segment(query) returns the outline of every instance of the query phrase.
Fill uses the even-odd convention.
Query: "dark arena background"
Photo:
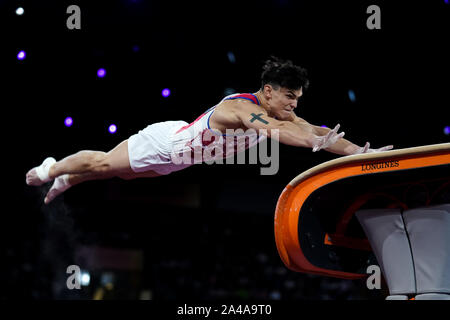
[[[308,149],[280,145],[279,171],[274,175],[260,175],[261,165],[197,165],[167,176],[126,181],[119,179],[86,182],[70,189],[47,206],[42,201],[51,184],[33,188],[25,184],[25,173],[51,155],[59,160],[80,150],[107,151],[151,123],[172,120],[192,121],[226,95],[236,92],[256,92],[259,88],[262,63],[271,55],[290,60],[308,70],[311,85],[300,100],[296,113],[310,123],[332,127],[339,123],[348,140],[362,146],[368,140],[375,149],[392,143],[396,149],[450,142],[449,93],[449,40],[450,6],[445,0],[414,1],[304,1],[282,0],[243,1],[160,1],[130,0],[102,1],[36,1],[2,0],[0,4],[1,106],[3,201],[0,238],[1,300],[73,300],[244,301],[357,300],[384,300],[387,289],[369,290],[364,280],[345,280],[294,272],[286,268],[278,254],[274,238],[274,214],[278,197],[288,183],[301,172],[339,156],[323,151],[314,154]],[[67,268],[72,265],[80,266],[81,289],[67,289]],[[67,29],[68,14],[69,5],[78,5],[81,11],[81,29]],[[381,8],[381,29],[369,29],[367,7],[374,4]]]

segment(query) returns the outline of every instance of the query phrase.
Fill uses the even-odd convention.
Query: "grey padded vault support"
[[[450,204],[445,204],[437,206],[407,210],[403,214],[407,232],[409,236],[413,259],[414,260],[417,292],[418,294],[431,293],[445,293],[450,294]]]
[[[407,210],[402,213],[400,209],[369,209],[356,212],[357,217],[362,226],[371,245],[387,283],[391,295],[412,295],[417,294],[417,300],[434,299],[448,299],[450,292],[450,203],[436,206],[418,208]]]
[[[362,226],[371,245],[386,281],[389,289],[390,295],[402,295],[415,294],[416,292],[414,269],[410,246],[404,225],[402,215],[400,209],[368,209],[356,212],[357,217]]]

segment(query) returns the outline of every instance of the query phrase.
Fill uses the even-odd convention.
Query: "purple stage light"
[[[73,119],[71,117],[67,117],[64,122],[66,127],[68,127],[72,126],[73,122]]]
[[[97,75],[98,77],[103,78],[106,74],[106,70],[102,68],[100,68],[99,70],[98,68]]]
[[[115,124],[111,124],[108,129],[108,131],[112,134],[114,134],[117,130],[117,126]]]
[[[444,134],[446,135],[450,135],[450,126],[446,126],[444,129]]]
[[[26,55],[25,51],[21,50],[23,51],[20,51],[17,55],[17,59],[20,60],[21,60],[25,59]]]
[[[162,96],[164,97],[168,97],[170,94],[171,93],[169,89],[167,88],[166,88],[162,90]]]

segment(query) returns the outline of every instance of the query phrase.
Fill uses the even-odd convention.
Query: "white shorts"
[[[170,174],[172,172],[180,170],[190,166],[192,164],[174,164],[171,160],[170,156],[173,150],[173,137],[176,131],[189,123],[182,121],[167,121],[150,125],[136,134],[132,135],[128,140],[128,149],[130,165],[132,170],[137,173],[152,170],[159,174],[164,175]]]

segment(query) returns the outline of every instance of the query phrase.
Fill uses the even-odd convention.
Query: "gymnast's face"
[[[289,89],[281,87],[277,89],[270,85],[264,85],[264,95],[270,108],[270,112],[276,119],[281,120],[288,120],[292,119],[292,112],[297,106],[299,98],[303,95],[301,88],[297,90]]]

